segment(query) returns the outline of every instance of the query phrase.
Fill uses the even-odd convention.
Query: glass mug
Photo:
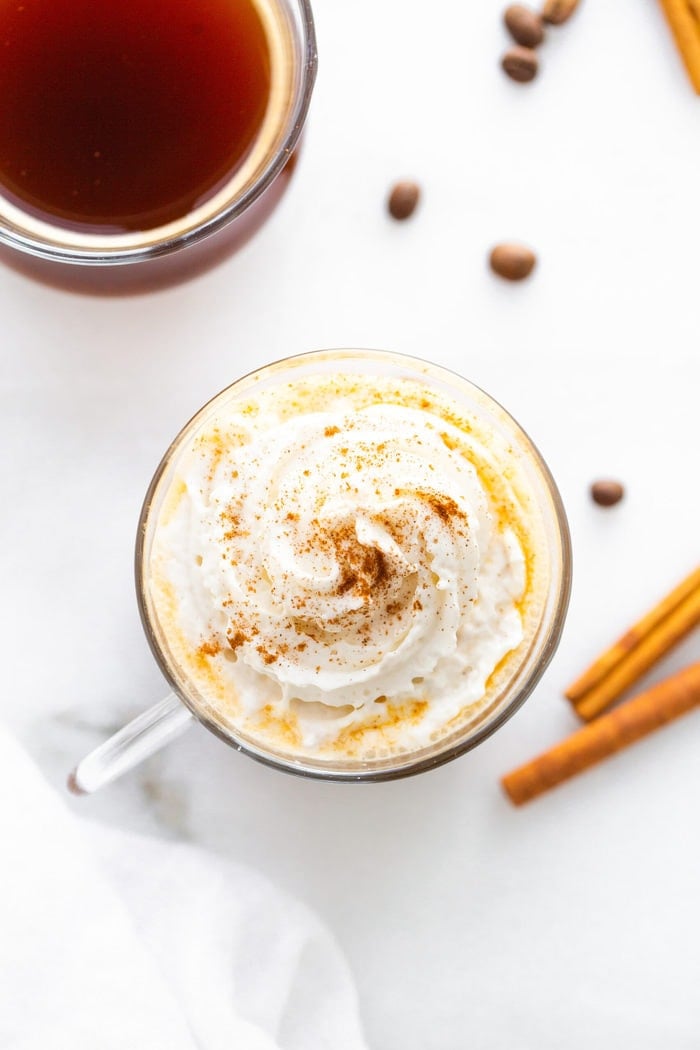
[[[230,168],[179,217],[162,220],[155,217],[141,229],[133,218],[122,229],[106,220],[62,221],[48,205],[36,210],[33,189],[25,199],[0,185],[0,259],[7,265],[31,277],[68,290],[96,294],[121,294],[146,291],[174,284],[202,272],[243,245],[267,219],[287,187],[296,163],[295,150],[304,124],[316,76],[317,60],[314,26],[309,0],[254,0],[268,49],[269,91],[264,110],[256,115],[251,143]],[[74,91],[79,77],[72,51],[66,61],[66,92]],[[109,16],[120,30],[124,28],[119,18],[133,19],[142,8],[127,5]],[[33,113],[31,99],[25,104],[24,70],[12,83],[21,94],[21,108]],[[113,23],[90,7],[86,17],[106,32]],[[49,153],[34,161],[37,177],[52,166]],[[109,131],[104,149],[93,152],[99,163],[109,163]],[[24,132],[10,123],[2,133],[14,141]],[[164,140],[162,170],[168,171],[167,149],[173,150],[173,144]],[[31,13],[38,32],[42,25],[42,10]],[[152,105],[178,106],[177,96],[166,102],[159,98]],[[119,175],[111,174],[112,193],[119,194]],[[135,55],[134,62],[148,64],[148,56]],[[195,23],[198,9],[193,6],[188,17]],[[86,28],[76,19],[76,36]],[[132,193],[138,193],[139,178],[134,179]],[[114,121],[115,113],[107,112],[106,121]],[[232,35],[230,47],[238,46],[238,39]],[[117,80],[118,91],[127,91],[123,83]],[[60,23],[56,24],[62,32],[72,32]],[[104,45],[108,50],[113,43],[108,36]],[[50,138],[54,129],[47,130],[42,138]],[[120,182],[132,184],[126,173]],[[36,129],[27,127],[24,134],[36,133]],[[227,142],[225,133],[222,137],[221,151]],[[234,149],[234,136],[226,148]],[[128,127],[123,117],[118,127]],[[193,159],[198,155],[189,144]],[[56,18],[68,17],[63,10]]]
[[[276,769],[312,778],[340,781],[385,781],[432,769],[472,749],[501,727],[521,706],[537,684],[555,652],[564,624],[571,585],[571,556],[569,530],[560,495],[541,455],[515,420],[486,393],[451,371],[415,358],[382,351],[317,351],[279,361],[241,378],[208,402],[184,427],[165,454],[148,489],[139,521],[135,563],[138,603],[144,629],[155,659],[173,691],[167,698],[137,718],[87,756],[72,773],[68,784],[75,793],[90,793],[124,773],[198,721],[233,748]],[[228,406],[252,405],[244,411],[255,412],[268,391],[303,390],[304,385],[341,381],[347,390],[389,390],[400,382],[424,399],[446,397],[464,413],[468,430],[485,436],[492,469],[512,479],[526,512],[535,557],[529,574],[540,582],[532,586],[528,631],[523,642],[499,663],[506,667],[485,707],[433,741],[390,755],[365,756],[300,754],[248,732],[216,714],[202,694],[202,683],[175,653],[174,635],[163,617],[154,568],[154,542],[163,536],[161,520],[172,520],[172,494],[183,491],[178,471],[211,432],[216,433]],[[293,503],[282,503],[288,518],[297,518]],[[384,393],[371,398],[383,410]],[[291,415],[307,418],[298,406]],[[281,467],[283,476],[289,476],[290,466]],[[445,516],[447,503],[436,511]],[[326,436],[339,429],[327,426]]]

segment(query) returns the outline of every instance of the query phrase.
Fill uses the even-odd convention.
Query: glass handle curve
[[[167,697],[138,716],[82,759],[68,777],[67,786],[72,793],[79,795],[91,794],[119,777],[179,736],[195,721],[193,715],[177,696],[171,692]]]

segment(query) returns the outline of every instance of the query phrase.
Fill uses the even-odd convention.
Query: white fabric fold
[[[343,957],[329,933],[309,910],[281,892],[258,873],[189,845],[145,838],[75,819],[17,744],[0,733],[0,834],[4,858],[0,867],[0,1046],[5,1050],[130,1050],[142,1047],[152,1050],[358,1050],[364,1049],[354,986]]]

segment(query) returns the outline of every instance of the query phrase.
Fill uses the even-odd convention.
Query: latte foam
[[[243,739],[291,756],[360,761],[418,750],[478,718],[502,686],[532,632],[538,573],[526,503],[511,464],[498,461],[485,427],[442,394],[414,380],[337,374],[305,377],[225,400],[177,452],[156,525],[147,568],[149,590],[162,638],[192,684],[207,717]]]

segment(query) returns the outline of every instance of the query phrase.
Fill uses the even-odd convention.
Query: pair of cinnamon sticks
[[[590,723],[544,754],[504,777],[501,783],[512,802],[521,805],[645,736],[700,704],[700,663],[694,664],[605,714],[608,708],[651,667],[700,623],[700,566],[627,632],[566,690],[565,694],[580,717]]]

